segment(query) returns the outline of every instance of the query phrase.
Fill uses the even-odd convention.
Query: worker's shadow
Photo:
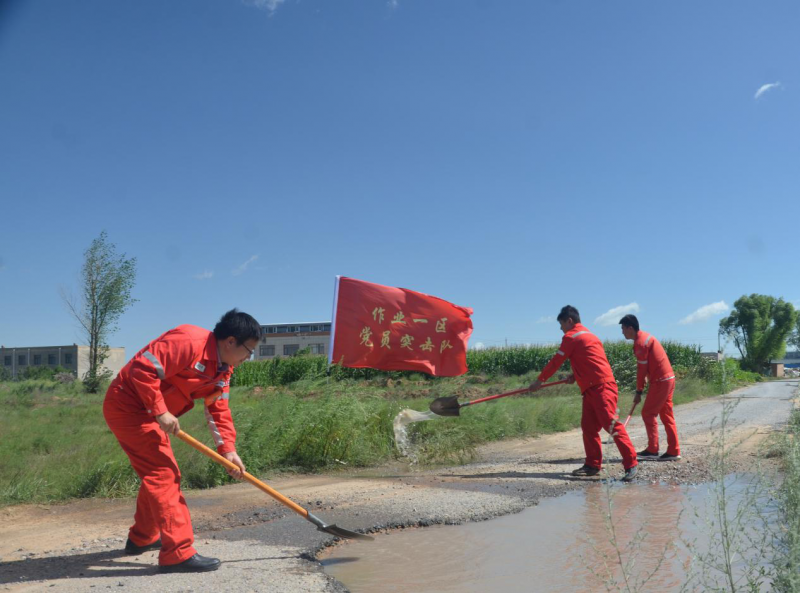
[[[120,577],[142,576],[158,574],[157,560],[151,566],[128,560],[122,549],[93,553],[39,558],[0,563],[0,584],[23,583],[32,581],[77,578]]]
[[[576,464],[580,465],[583,464],[583,458],[576,458],[554,459],[544,459],[530,458],[518,462],[521,464],[535,464],[564,465],[572,465]]]
[[[130,560],[131,556],[126,555],[122,550],[109,551],[72,555],[47,557],[9,562],[0,562],[0,585],[25,583],[45,580],[123,577],[139,577],[159,574],[157,563],[157,554],[153,554],[148,560],[151,564]],[[251,561],[296,558],[296,556],[283,556],[279,557],[247,559]],[[226,560],[226,564],[238,561],[236,560]]]
[[[529,472],[508,471],[504,472],[499,472],[483,473],[456,475],[452,476],[469,479],[503,478],[507,479],[511,478],[534,479],[557,479],[569,481],[581,480],[581,479],[562,472]]]

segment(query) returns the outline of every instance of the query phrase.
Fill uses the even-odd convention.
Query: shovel
[[[627,417],[622,426],[626,428],[628,423],[631,418],[634,411],[638,403],[634,403],[631,408]],[[613,430],[609,435],[607,440],[606,445],[610,445],[614,435]]]
[[[252,484],[315,525],[319,530],[341,538],[368,540],[374,540],[372,536],[354,532],[337,526],[333,524],[327,524],[307,510],[281,494],[247,472],[242,472],[242,478]],[[181,430],[176,434],[179,438],[194,448],[228,469],[239,472],[239,467]]]
[[[440,397],[436,399],[431,403],[430,408],[431,412],[441,416],[459,416],[461,408],[471,405],[483,402],[528,392],[530,388],[526,388],[461,403],[458,402],[457,396]],[[542,384],[541,388],[567,383],[567,380],[562,380],[549,383]]]

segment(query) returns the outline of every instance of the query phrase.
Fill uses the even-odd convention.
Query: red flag
[[[389,287],[345,277],[337,276],[335,293],[330,355],[331,362],[347,367],[418,371],[437,376],[458,376],[467,372],[466,357],[467,343],[472,331],[471,308],[461,307],[439,298],[406,289]]]

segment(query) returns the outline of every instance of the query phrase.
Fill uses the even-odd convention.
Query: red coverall
[[[574,328],[565,334],[559,349],[540,374],[538,380],[544,382],[556,372],[566,359],[570,360],[575,378],[583,396],[583,404],[581,425],[586,456],[585,465],[598,468],[602,468],[602,441],[600,437],[601,428],[612,434],[616,445],[622,457],[624,468],[628,469],[638,464],[636,453],[624,425],[618,422],[618,393],[616,381],[600,340],[579,322]]]
[[[220,362],[216,339],[212,332],[192,325],[182,325],[165,333],[136,354],[123,368],[108,388],[103,408],[106,422],[120,443],[141,481],[133,524],[128,536],[136,546],[149,545],[161,537],[162,543],[158,564],[167,565],[179,563],[195,555],[193,531],[189,511],[180,489],[180,472],[172,451],[168,435],[162,431],[154,417],[168,411],[178,417],[193,408],[195,399],[204,399],[206,419],[220,454],[235,451],[236,434],[228,404],[231,366]]]
[[[640,329],[634,341],[633,348],[637,361],[637,391],[643,391],[646,377],[649,381],[649,389],[641,413],[648,437],[647,451],[658,454],[659,444],[657,417],[660,416],[666,432],[668,444],[667,454],[678,456],[680,452],[676,424],[674,419],[672,402],[675,385],[675,376],[666,352],[656,338]]]

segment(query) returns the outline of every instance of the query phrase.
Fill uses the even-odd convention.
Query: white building
[[[327,355],[329,350],[329,345],[331,333],[331,321],[325,321],[313,322],[288,323],[265,325],[261,325],[262,335],[259,344],[254,354],[253,360],[266,360],[290,356],[308,347],[312,354]]]
[[[89,346],[73,344],[65,346],[31,347],[10,347],[0,346],[0,364],[14,379],[28,368],[42,366],[53,368],[58,367],[66,368],[79,378],[83,378],[89,368]],[[109,348],[107,357],[102,368],[110,371],[115,375],[120,371],[126,361],[124,348]]]

